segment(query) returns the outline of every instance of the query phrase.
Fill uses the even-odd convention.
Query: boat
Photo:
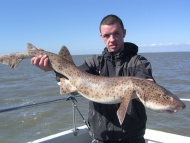
[[[34,107],[58,102],[67,100],[71,100],[72,101],[73,109],[73,129],[71,129],[55,134],[48,136],[32,141],[28,142],[29,143],[91,143],[92,139],[92,138],[89,133],[89,127],[87,123],[80,112],[76,104],[75,105],[76,100],[75,98],[81,97],[80,95],[74,97],[70,96],[66,98],[62,98],[60,99],[43,102],[26,105],[16,107],[5,109],[0,110],[0,113],[5,112],[22,109],[25,108]],[[179,135],[156,130],[148,129],[146,129],[144,137],[146,141],[146,143],[190,143],[190,137],[186,136]],[[85,125],[77,127],[76,126],[76,111],[78,111],[80,116],[81,116],[83,121],[84,121]],[[189,99],[181,99],[185,101],[190,101]]]
[[[27,143],[90,143],[92,142],[92,138],[89,133],[89,127],[85,120],[84,119],[77,106],[75,103],[75,98],[74,98],[71,96],[67,98],[67,100],[71,100],[73,103],[73,129],[68,130],[55,134],[42,138],[29,142]],[[147,143],[186,143],[190,143],[190,137],[174,134],[156,130],[148,129],[146,129],[144,137],[146,142]],[[75,110],[77,110],[81,116],[83,120],[86,125],[80,126],[81,127],[76,127],[76,121]]]
[[[90,135],[89,136],[89,131],[86,125],[78,127],[76,130],[71,129],[52,135],[39,139],[29,142],[27,143],[91,143],[92,139]],[[150,129],[146,129],[145,137],[146,143],[190,143],[190,137],[180,135],[158,131]]]

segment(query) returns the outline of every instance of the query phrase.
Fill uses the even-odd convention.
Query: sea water
[[[0,142],[5,143],[16,143],[14,142],[22,143],[34,140],[69,129],[73,128],[73,116],[72,101],[62,101],[41,106],[38,106],[30,108],[25,108],[20,110],[16,110],[8,112],[0,113]],[[4,109],[14,107],[53,100],[62,98],[66,98],[70,95],[59,95],[59,87],[56,81],[54,72],[45,72],[30,64],[30,59],[21,62],[17,68],[12,69],[6,65],[0,65],[0,109]],[[167,88],[181,98],[185,98],[190,99],[190,52],[175,52],[171,53],[141,53],[152,63],[153,75],[157,83]],[[190,102],[185,102],[187,106],[186,109],[180,111],[174,114],[162,114],[147,110],[148,121],[147,122],[147,128],[188,136],[190,136]],[[88,107],[88,102],[89,101],[82,97],[77,99],[77,105],[86,120],[87,119]],[[76,56],[76,54],[73,58],[77,66],[78,65],[82,64],[85,58],[91,55],[82,55]],[[77,112],[77,126],[84,125],[82,118],[81,118]]]

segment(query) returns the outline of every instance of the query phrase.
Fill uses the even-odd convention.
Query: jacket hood
[[[138,46],[133,43],[127,42],[124,43],[124,48],[122,50],[115,54],[111,52],[108,51],[106,47],[105,47],[103,52],[102,53],[105,57],[109,57],[116,56],[118,58],[120,58],[127,55],[136,55],[138,52]]]

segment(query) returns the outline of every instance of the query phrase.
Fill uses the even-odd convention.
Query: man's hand
[[[42,56],[41,54],[40,56],[34,57],[31,59],[31,64],[35,65],[36,66],[45,71],[52,71],[53,69],[49,64],[49,57],[48,59],[47,55]]]

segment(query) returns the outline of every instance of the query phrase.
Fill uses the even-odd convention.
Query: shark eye
[[[166,100],[171,100],[171,97],[167,95],[163,94],[159,96]]]

